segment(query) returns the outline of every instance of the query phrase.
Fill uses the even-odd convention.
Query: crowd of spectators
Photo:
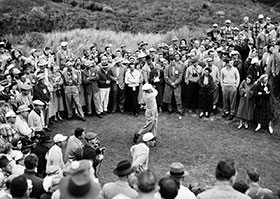
[[[148,158],[150,150],[155,144],[155,135],[151,133],[143,134],[142,142],[131,147],[132,163],[126,160],[119,162],[114,171],[119,180],[114,183],[105,184],[101,190],[98,180],[98,167],[104,156],[105,148],[101,146],[96,134],[91,132],[84,133],[84,129],[77,128],[71,138],[57,133],[52,139],[49,135],[51,125],[61,120],[77,118],[86,121],[86,117],[94,115],[101,119],[106,115],[116,113],[133,115],[137,119],[141,109],[145,109],[142,85],[149,83],[157,90],[156,102],[159,113],[165,111],[171,114],[173,110],[182,116],[189,113],[200,118],[208,118],[218,113],[221,106],[222,117],[232,121],[235,117],[239,119],[238,130],[256,124],[255,131],[259,131],[263,126],[267,126],[270,134],[273,134],[271,96],[280,94],[280,55],[279,51],[280,39],[280,26],[269,18],[260,14],[256,22],[251,24],[248,17],[244,17],[244,23],[233,26],[230,20],[226,20],[223,27],[213,23],[213,29],[202,39],[195,38],[190,41],[173,36],[171,45],[161,43],[151,49],[146,41],[138,42],[138,49],[128,49],[124,44],[115,50],[109,43],[103,50],[96,43],[83,51],[83,57],[78,57],[72,53],[67,41],[62,41],[59,50],[48,46],[43,49],[32,49],[29,56],[24,55],[5,39],[0,42],[0,136],[1,151],[0,162],[0,198],[114,198],[163,198],[167,199],[178,198],[210,198],[278,198],[270,190],[261,188],[258,183],[259,173],[251,170],[247,172],[248,182],[236,181],[236,169],[233,161],[219,161],[215,174],[217,181],[214,187],[205,191],[191,186],[192,193],[188,188],[183,186],[183,180],[189,175],[182,164],[177,162],[172,164],[167,176],[159,180],[149,168]]]

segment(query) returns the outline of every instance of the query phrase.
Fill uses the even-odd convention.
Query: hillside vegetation
[[[199,27],[206,27],[215,22],[222,23],[226,18],[230,18],[234,23],[239,24],[244,16],[247,15],[254,21],[259,13],[270,16],[275,20],[280,20],[279,8],[279,4],[277,0],[259,0],[270,4],[265,4],[248,0],[155,0],[151,1],[143,0],[98,0],[94,1],[90,0],[64,0],[64,3],[47,0],[0,0],[0,35],[10,34],[19,35],[30,32],[41,32],[64,31],[80,28],[90,28],[106,30],[121,31],[128,31],[134,33],[142,32],[149,33],[165,33],[172,30],[187,26],[191,29]]]

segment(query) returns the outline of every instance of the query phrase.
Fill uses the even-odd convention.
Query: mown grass
[[[175,161],[179,161],[183,163],[190,174],[186,179],[184,184],[200,183],[204,187],[213,185],[215,180],[214,174],[216,165],[219,160],[227,158],[234,159],[237,164],[238,174],[238,179],[245,180],[245,174],[247,169],[252,168],[257,168],[261,175],[261,186],[270,188],[275,191],[279,189],[280,179],[279,167],[280,161],[279,143],[280,139],[277,135],[269,135],[268,130],[264,129],[257,133],[253,132],[254,126],[252,126],[247,130],[237,130],[238,121],[236,120],[230,122],[225,120],[218,116],[208,120],[203,120],[187,115],[180,121],[177,114],[169,115],[163,112],[159,117],[159,127],[158,131],[159,141],[156,147],[150,150],[150,168],[160,177],[164,176],[169,169],[170,164]],[[86,128],[86,131],[92,131],[99,134],[99,137],[103,146],[107,147],[105,158],[101,166],[99,176],[101,183],[109,182],[117,179],[112,172],[118,161],[126,159],[131,160],[129,150],[132,145],[131,139],[134,133],[138,131],[146,121],[142,113],[137,119],[128,115],[110,114],[101,119],[94,117],[88,117],[86,123],[78,121],[64,121],[53,126],[53,134],[58,133],[62,133],[66,135],[72,135],[74,129],[80,126]]]

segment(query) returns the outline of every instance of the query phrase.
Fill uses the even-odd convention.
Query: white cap
[[[53,137],[54,143],[61,142],[65,141],[67,138],[68,137],[61,134],[57,134]]]
[[[61,46],[67,46],[68,44],[68,42],[64,41],[62,43],[61,41]]]
[[[157,51],[153,48],[150,48],[149,51],[150,52],[154,52]]]
[[[15,112],[11,110],[9,110],[5,115],[6,118],[12,117],[16,117],[17,116]]]
[[[153,133],[149,132],[143,135],[143,141],[146,142],[151,140],[155,138],[154,137]]]
[[[38,100],[34,100],[33,103],[35,105],[44,106],[44,103],[42,101]]]
[[[149,90],[153,88],[153,86],[151,84],[147,83],[143,85],[142,88],[143,92],[145,90]]]
[[[228,19],[224,22],[227,24],[231,24],[231,20]]]
[[[264,15],[263,14],[259,14],[258,17],[258,19],[264,19]]]

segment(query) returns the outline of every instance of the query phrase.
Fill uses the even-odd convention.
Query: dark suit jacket
[[[85,69],[82,72],[82,81],[84,85],[85,93],[85,94],[96,93],[99,91],[98,84],[99,76],[98,72],[98,68],[96,67],[94,68],[90,68],[89,70]],[[91,80],[87,79],[87,78],[91,77],[92,78]]]
[[[101,162],[97,159],[97,155],[101,154],[100,153],[100,150],[98,149],[96,150],[92,148],[92,147],[87,144],[83,147],[83,159],[85,159],[92,160],[93,162],[93,167],[95,170],[96,172],[96,169],[97,165]]]
[[[33,99],[35,100],[39,100],[45,103],[45,104],[49,102],[50,100],[50,93],[46,85],[36,84],[34,87],[34,95]]]
[[[31,198],[40,198],[40,197],[44,192],[45,194],[45,191],[43,187],[43,179],[36,176],[35,177],[35,173],[36,172],[32,171],[25,170],[23,175],[28,179],[30,179],[32,182],[33,186],[32,191],[30,195]]]
[[[125,87],[125,78],[126,68],[124,66],[120,66],[119,69],[119,73],[118,78],[116,72],[116,68],[118,67],[114,66],[108,71],[109,75],[109,76],[111,80],[111,84],[112,90],[116,90],[118,86],[122,91]],[[118,84],[117,83],[114,79],[115,77],[116,79],[117,77]]]

